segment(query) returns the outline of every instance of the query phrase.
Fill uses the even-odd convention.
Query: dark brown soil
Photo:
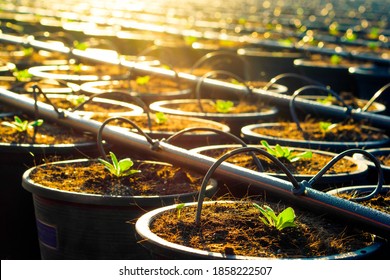
[[[86,65],[82,64],[76,64],[74,65],[70,65],[70,66],[69,70],[60,70],[50,71],[48,72],[58,74],[79,75],[95,75],[100,77],[107,76],[112,76],[125,75],[127,72],[126,68],[116,67],[111,66],[113,65],[105,64]]]
[[[268,108],[261,104],[256,104],[243,101],[239,102],[235,102],[234,106],[231,109],[228,114],[250,113],[261,112],[265,112],[269,110]],[[172,104],[174,105],[167,104],[165,106],[180,110],[187,112],[192,112],[201,113],[202,111],[198,103],[194,102],[195,103]],[[204,112],[211,113],[219,113],[216,109],[212,100],[202,100],[201,102]]]
[[[377,157],[377,158],[381,163],[382,164],[386,166],[389,166],[390,168],[390,154],[388,155],[375,156]]]
[[[92,101],[88,102],[82,106],[79,110],[90,112],[108,113],[108,112],[128,112],[132,110],[128,107],[117,104],[102,102],[94,101],[92,98]],[[75,100],[81,96],[75,95],[70,95],[67,97],[62,98],[52,97],[48,96],[51,103],[58,108],[69,110],[76,108],[80,104],[78,104],[71,100]],[[38,98],[39,101],[48,103],[43,95]],[[89,100],[88,99],[87,95],[85,100]]]
[[[43,126],[38,127],[34,136],[34,129],[27,130],[27,133],[19,132],[14,129],[10,127],[6,126],[0,124],[0,142],[5,143],[32,144],[72,144],[79,143],[92,142],[97,141],[90,136],[82,134],[83,133],[67,127],[61,126],[57,124],[46,121],[41,125]],[[25,115],[19,116],[22,120],[26,120],[33,121],[32,118]],[[13,117],[8,117],[0,119],[3,121],[7,121],[12,122],[14,121]]]
[[[363,248],[372,242],[371,235],[357,230],[348,226],[332,222],[324,217],[318,216],[310,212],[303,212],[295,209],[296,217],[295,222],[297,226],[279,231],[263,224],[259,218],[259,211],[251,203],[229,204],[219,202],[211,205],[204,205],[202,214],[201,225],[196,227],[194,220],[196,207],[185,207],[181,210],[180,219],[178,219],[176,210],[164,213],[153,222],[151,229],[155,234],[168,241],[190,247],[225,254],[273,258],[300,258],[326,256],[348,252]],[[258,205],[266,204],[271,206],[277,214],[281,212],[285,206],[266,202]]]
[[[384,194],[380,194],[369,200],[363,201],[359,201],[358,203],[371,208],[390,214],[390,192],[388,192]],[[354,195],[352,194],[341,193],[336,195],[338,196],[349,200],[350,199],[354,197]]]
[[[363,124],[353,123],[340,123],[335,127],[325,132],[320,129],[319,121],[307,121],[300,124],[303,130],[307,136],[306,140],[326,141],[351,142],[377,141],[380,140],[385,139],[386,135],[383,132],[371,129],[367,126]],[[305,138],[303,133],[298,130],[296,124],[292,122],[280,122],[278,126],[273,127],[259,128],[254,129],[253,131],[260,134],[274,137],[301,140],[305,140]]]
[[[302,158],[296,162],[291,162],[283,158],[278,159],[294,174],[309,175],[314,175],[318,173],[333,157],[329,155],[326,155],[313,152],[311,159]],[[331,167],[326,174],[332,174],[349,173],[357,171],[357,165],[351,161],[344,159],[342,159]],[[247,168],[254,170],[258,170],[258,167],[254,164],[252,155],[242,153],[233,156],[227,159],[228,162]],[[279,167],[268,158],[261,155],[256,155],[260,160],[264,168],[266,173],[282,173]],[[217,158],[234,148],[229,149],[223,149],[203,151],[202,154]],[[302,153],[302,151],[293,151],[295,155]]]
[[[362,108],[367,104],[367,100],[362,100],[357,98],[350,93],[346,92],[341,92],[340,95],[346,105],[351,107],[354,109]],[[330,98],[324,97],[324,99],[326,98],[326,102],[323,104],[328,105],[332,105],[343,106],[343,104],[335,98],[334,97],[330,99]],[[370,112],[378,110],[378,108],[374,103],[366,110]]]
[[[116,177],[103,167],[105,166],[97,161],[90,161],[86,163],[76,163],[64,165],[52,164],[37,167],[30,175],[31,179],[36,183],[53,188],[66,191],[106,195],[134,196],[139,195],[165,195],[194,192],[199,190],[202,178],[199,174],[177,167],[166,165],[135,161],[132,169],[142,170],[140,172],[128,177]]]
[[[186,83],[179,82],[171,79],[168,79],[151,75],[149,81],[145,84],[138,84],[135,79],[123,80],[116,80],[106,86],[97,86],[98,89],[103,90],[129,90],[133,91],[137,93],[146,94],[161,94],[165,93],[176,92],[190,87],[190,85]]]

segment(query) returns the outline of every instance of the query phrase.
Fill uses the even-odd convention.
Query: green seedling
[[[185,204],[186,203],[180,203],[182,204],[178,204],[176,207],[177,215],[177,219],[180,219],[181,215],[181,210],[184,208]]]
[[[280,39],[279,38],[278,43],[282,46],[288,47],[293,46],[293,42],[292,39],[288,38],[286,39]]]
[[[73,45],[75,49],[85,51],[89,46],[90,45],[86,42],[84,42],[74,41]]]
[[[347,41],[352,42],[356,41],[357,37],[357,34],[352,31],[354,30],[348,29],[345,34],[344,37]]]
[[[75,73],[80,73],[82,72],[83,64],[73,64],[72,67],[72,71]]]
[[[190,46],[197,41],[197,37],[193,36],[186,36],[185,35],[184,40],[186,44],[186,45],[190,45]]]
[[[234,103],[231,101],[217,100],[215,103],[215,109],[220,113],[227,113],[232,110],[233,106],[234,108]]]
[[[380,43],[378,42],[369,42],[368,44],[368,48],[373,51],[377,51],[379,49],[380,45]]]
[[[150,76],[148,75],[144,76],[138,76],[136,79],[136,83],[141,86],[144,85],[146,85],[150,80]]]
[[[334,22],[330,24],[329,27],[329,34],[334,36],[338,36],[339,34],[339,24],[336,22]]]
[[[332,95],[330,93],[328,96],[324,98],[320,98],[316,99],[316,101],[322,104],[330,105],[332,104],[334,99]]]
[[[326,133],[327,132],[336,127],[337,125],[336,123],[326,122],[319,122],[319,124],[321,131]]]
[[[72,105],[77,106],[85,102],[86,100],[86,96],[84,95],[79,95],[77,96],[69,96],[65,99],[68,101],[72,104]]]
[[[342,61],[342,60],[341,56],[334,54],[330,57],[330,61],[332,65],[339,65]]]
[[[268,153],[277,158],[282,158],[286,159],[290,162],[295,162],[301,159],[311,159],[312,157],[312,153],[311,151],[307,151],[299,154],[293,154],[293,150],[288,148],[289,147],[283,147],[278,144],[276,144],[274,148],[270,147],[270,146],[267,141],[263,140],[262,139],[261,143],[266,149]]]
[[[237,85],[239,85],[244,86],[245,84],[233,78],[230,80],[230,83]]]
[[[33,76],[33,75],[29,73],[28,69],[20,70],[19,70],[15,68],[14,72],[13,70],[13,76],[19,81],[26,81],[30,80]]]
[[[14,116],[14,121],[12,122],[4,121],[3,120],[2,125],[10,127],[14,129],[19,132],[25,132],[29,129],[40,126],[42,125],[44,121],[42,119],[38,119],[34,121],[28,122],[27,120],[23,120],[18,117],[19,116]]]
[[[372,27],[370,30],[370,32],[368,34],[369,39],[371,39],[375,40],[379,38],[380,33],[380,29],[377,27]]]
[[[33,54],[34,50],[31,46],[30,48],[23,48],[24,57],[25,56],[31,56]]]
[[[162,112],[156,112],[155,115],[155,120],[157,124],[163,124],[167,122],[168,121],[168,117]]]
[[[102,163],[107,170],[112,174],[117,177],[121,177],[130,176],[134,174],[142,172],[139,170],[131,169],[134,163],[133,162],[130,158],[126,158],[119,161],[118,160],[116,156],[113,152],[109,152],[110,155],[112,163],[102,159],[98,159],[100,163]]]
[[[266,205],[262,207],[255,203],[253,203],[253,206],[265,217],[259,216],[260,220],[266,225],[270,227],[273,227],[280,231],[288,227],[294,227],[297,225],[294,223],[295,217],[295,213],[293,209],[294,208],[289,207],[285,209],[280,213],[277,216],[272,208]]]
[[[238,19],[238,24],[243,25],[245,25],[247,23],[247,19],[242,17]]]

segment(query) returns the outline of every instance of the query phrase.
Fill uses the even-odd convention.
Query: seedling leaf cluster
[[[102,163],[107,170],[112,174],[117,177],[121,177],[130,176],[134,174],[142,172],[140,170],[132,169],[131,168],[134,164],[134,163],[130,158],[126,158],[119,161],[118,160],[116,156],[113,152],[109,152],[110,155],[112,163],[109,162],[103,159],[98,159],[100,163]]]
[[[307,151],[302,153],[296,154],[293,153],[293,150],[287,147],[283,147],[278,144],[277,143],[273,149],[267,142],[268,141],[262,140],[261,143],[266,149],[268,153],[277,158],[282,158],[286,159],[290,162],[295,162],[301,159],[311,159],[312,157],[312,153],[311,151]]]
[[[259,211],[262,216],[259,216],[260,220],[266,225],[270,227],[273,227],[280,231],[288,227],[294,227],[297,225],[294,223],[295,217],[295,213],[293,209],[294,208],[289,207],[285,209],[280,213],[277,216],[274,211],[270,206],[264,205],[263,207],[255,203],[252,203],[254,207],[259,210]]]
[[[42,125],[44,121],[42,119],[38,119],[30,122],[27,120],[23,120],[19,117],[18,116],[14,116],[14,121],[12,122],[4,121],[3,120],[2,125],[10,127],[14,129],[19,132],[25,132],[29,129],[40,126]]]

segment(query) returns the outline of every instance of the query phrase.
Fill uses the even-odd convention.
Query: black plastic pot
[[[337,196],[337,195],[346,194],[351,194],[353,198],[360,198],[364,196],[366,196],[374,192],[377,187],[378,186],[372,185],[359,185],[355,186],[351,186],[343,187],[331,190],[327,192],[329,194]],[[379,254],[378,259],[389,259],[390,257],[390,248],[389,237],[385,236],[383,237],[387,239],[387,241],[384,247],[380,250]],[[390,196],[390,185],[383,185],[380,190],[374,197],[379,196],[379,200],[381,197]]]
[[[143,133],[149,135],[152,139],[156,139],[165,141],[173,137],[176,139],[169,140],[171,144],[188,149],[191,148],[207,145],[226,143],[226,138],[223,134],[230,132],[230,128],[224,124],[210,120],[200,118],[192,117],[171,115],[167,117],[167,123],[163,125],[158,125],[151,114],[143,114],[138,116],[123,116],[135,123],[142,128]],[[146,127],[140,124],[150,122],[152,125]],[[185,126],[179,127],[177,125],[188,124]],[[132,131],[137,132],[137,129],[132,128]],[[176,133],[181,133],[181,135],[176,137]],[[185,132],[182,130],[190,130],[192,131]],[[170,129],[165,128],[171,125]],[[96,119],[93,116],[92,119]],[[176,126],[178,129],[175,130]]]
[[[67,65],[61,65],[37,66],[29,68],[29,73],[36,77],[59,80],[67,81],[72,82],[79,84],[90,81],[107,80],[116,79],[124,77],[127,73],[123,70],[118,68],[118,70],[113,72],[112,67],[110,71],[106,70],[111,67],[105,64],[99,65],[75,65],[69,64]]]
[[[91,194],[58,190],[35,183],[29,176],[35,167],[26,171],[23,175],[22,185],[27,191],[31,192],[33,196],[41,255],[43,259],[147,259],[150,255],[136,242],[131,223],[146,211],[179,201],[187,202],[195,200],[196,192],[191,193],[162,196],[114,196]],[[68,165],[74,163],[88,164],[89,159],[80,159],[71,161],[54,162],[49,164],[62,165]],[[212,181],[207,190],[207,194],[211,195],[216,189],[216,182]],[[158,165],[167,163],[149,162]]]
[[[115,92],[122,91],[132,95],[138,97],[147,104],[157,101],[162,100],[178,99],[182,98],[184,99],[190,97],[192,93],[192,87],[183,88],[182,86],[178,85],[176,89],[166,92],[161,92],[159,88],[159,92],[137,92],[133,90],[130,85],[130,81],[122,79],[123,80],[98,81],[82,83],[81,87],[81,91],[87,94],[100,94],[110,92]]]
[[[375,177],[377,172],[375,167],[374,164],[362,155],[360,154],[356,154],[352,157],[356,160],[363,162],[367,164],[369,168],[369,174],[370,182],[374,182]],[[390,147],[383,147],[381,148],[371,149],[367,149],[367,152],[369,152],[375,156],[389,156],[390,154]],[[383,170],[384,179],[384,183],[386,184],[390,184],[390,166],[387,166],[383,164],[381,164],[382,172]]]
[[[252,130],[262,127],[277,127],[281,125],[278,123],[263,123],[261,124],[252,124],[244,126],[241,130],[242,137],[247,141],[251,143],[258,143],[262,140],[266,140],[270,144],[274,145],[279,144],[283,146],[287,146],[307,148],[313,149],[326,150],[334,152],[341,152],[348,149],[355,148],[363,148],[367,149],[374,148],[385,147],[390,142],[390,138],[386,136],[383,140],[355,142],[357,141],[343,142],[317,141],[315,140],[299,140],[277,137],[270,136],[257,133]]]
[[[352,164],[356,164],[356,171],[348,173],[341,173],[331,174],[327,173],[322,176],[321,179],[317,182],[312,187],[319,190],[331,189],[346,185],[361,182],[367,180],[368,167],[366,163],[363,163],[350,157],[344,158]],[[239,145],[210,145],[192,149],[191,151],[202,154],[206,155],[211,152],[216,151],[219,155],[218,151],[224,154],[233,149],[241,146]],[[290,148],[291,150],[302,153],[310,150],[313,153],[331,157],[332,159],[338,154],[319,150],[308,149],[304,148]],[[293,173],[294,177],[299,181],[303,181],[304,180],[308,181],[315,175],[303,174],[297,174]],[[289,180],[287,176],[283,172],[277,173],[267,173],[264,173],[281,179]],[[264,146],[258,145],[248,145],[250,146],[259,148],[265,150]]]
[[[274,77],[280,74],[287,73],[293,73],[298,72],[294,65],[294,60],[302,57],[304,55],[302,53],[277,51],[267,51],[263,49],[253,48],[242,48],[237,51],[238,55],[242,56],[246,60],[247,60],[250,66],[250,76],[252,80],[270,80]],[[288,81],[285,85],[290,89],[296,88],[298,84]]]
[[[153,102],[149,107],[152,111],[158,112],[162,112],[169,115],[174,115],[194,117],[207,119],[219,122],[226,124],[230,127],[232,134],[238,135],[240,130],[243,125],[248,123],[252,123],[256,121],[262,121],[270,119],[276,116],[278,112],[277,108],[273,107],[269,107],[268,109],[261,112],[243,113],[238,114],[224,113],[210,113],[196,112],[184,111],[177,109],[178,105],[185,104],[193,104],[198,102],[198,99],[178,99],[174,100],[170,100]],[[213,101],[204,99],[201,101]]]
[[[351,66],[351,62],[347,65],[339,64],[323,63],[319,63],[314,60],[300,58],[293,61],[295,66],[301,74],[320,82],[325,85],[329,86],[335,91],[340,93],[343,92],[352,92],[355,90],[354,85],[354,81],[348,70]],[[327,60],[325,57],[322,61]],[[359,63],[354,63],[357,65]]]
[[[146,213],[139,218],[136,223],[136,230],[138,235],[138,239],[143,242],[141,244],[150,251],[153,257],[157,259],[204,259],[245,260],[243,259],[262,260],[267,258],[245,256],[220,253],[197,249],[169,242],[159,236],[151,231],[150,227],[153,222],[154,221],[165,212],[171,211],[175,211],[177,205],[171,205],[165,207],[159,208]],[[359,250],[346,253],[321,257],[307,258],[290,258],[295,260],[300,259],[322,260],[357,259],[368,258],[373,254],[377,253],[384,245],[384,241],[377,241],[379,242],[374,242],[369,246],[359,249]],[[206,201],[204,205],[227,202],[228,203],[242,203],[235,201]],[[186,203],[185,207],[195,207],[197,203]]]
[[[355,84],[357,89],[356,93],[359,98],[368,100],[382,87],[390,83],[390,67],[386,65],[382,66],[378,66],[366,67],[353,67],[349,68],[349,73],[354,79]],[[381,96],[378,100],[379,102],[384,103],[388,107],[390,104],[390,95],[386,94]],[[390,112],[388,108],[385,113],[389,116]]]
[[[106,117],[117,116],[136,116],[140,115],[144,112],[143,108],[137,105],[130,103],[107,98],[103,96],[83,96],[72,94],[56,94],[47,94],[43,101],[49,103],[50,102],[56,104],[55,101],[59,101],[61,105],[65,104],[64,107],[59,106],[60,109],[68,110],[86,118],[90,118],[94,116],[102,116]],[[76,100],[80,99],[81,97],[81,102],[76,102],[76,106],[72,104],[72,100]],[[97,107],[91,106],[92,110],[88,108],[88,105],[94,105]],[[28,94],[29,97],[33,98],[32,94]],[[72,108],[67,108],[67,103]],[[93,110],[94,107],[97,110]]]
[[[57,144],[53,145],[33,144],[0,143],[0,151],[1,155],[0,166],[0,171],[1,177],[4,182],[0,191],[1,219],[3,225],[3,229],[0,236],[3,241],[1,244],[1,259],[39,259],[40,257],[32,198],[30,193],[21,188],[22,176],[25,171],[30,167],[44,162],[53,158],[53,157],[66,159],[78,157],[82,155],[96,156],[97,152],[96,142],[91,140],[90,142],[71,144]]]

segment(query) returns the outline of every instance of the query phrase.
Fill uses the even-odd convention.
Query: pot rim
[[[377,108],[377,110],[369,111],[367,112],[374,113],[383,112],[385,111],[387,107],[382,103],[380,103],[376,101],[374,101],[372,105],[376,106]],[[322,98],[326,96],[314,95],[301,95],[298,97],[305,99],[313,99]],[[368,102],[369,100],[359,98],[355,99],[361,102]]]
[[[384,155],[382,154],[389,155],[390,153],[390,147],[382,147],[384,148],[368,149],[366,151],[374,155]],[[371,168],[375,168],[375,167],[374,163],[368,160],[361,154],[354,154],[353,157],[355,160],[363,162],[369,166]],[[382,169],[389,171],[390,171],[390,166],[387,166],[383,164],[381,164]]]
[[[171,100],[156,101],[150,104],[149,107],[152,111],[161,112],[173,115],[177,115],[199,117],[203,117],[215,119],[220,120],[231,120],[235,119],[239,120],[252,119],[250,120],[256,119],[274,116],[278,113],[278,109],[272,106],[268,108],[268,110],[264,112],[242,113],[237,114],[221,113],[210,113],[192,112],[175,109],[164,107],[164,105],[171,104],[175,104],[190,103],[192,104],[198,102],[198,99],[175,99]],[[201,99],[204,100],[213,100],[211,99]]]
[[[26,190],[35,195],[66,202],[93,205],[127,206],[135,205],[142,206],[148,206],[164,203],[164,200],[173,201],[176,199],[191,198],[200,192],[183,193],[167,195],[136,196],[120,196],[104,195],[84,193],[60,190],[47,187],[38,183],[34,183],[29,174],[38,167],[41,166],[53,164],[61,164],[84,163],[95,161],[87,158],[83,158],[81,159],[77,159],[60,161],[42,164],[28,169],[23,173],[22,180],[22,187]],[[211,194],[215,192],[217,187],[217,180],[211,179],[209,184],[206,189],[208,194]],[[140,160],[142,162],[147,162],[166,165],[171,165],[171,164],[164,162]]]
[[[361,192],[371,192],[378,186],[370,185],[360,185],[358,186],[350,186],[342,187],[327,191],[328,194],[334,195],[340,193],[344,193],[355,190]],[[381,192],[379,193],[383,193],[390,192],[390,185],[382,185]]]
[[[109,92],[116,92],[116,90],[114,89],[105,90],[97,88],[100,86],[110,85],[122,81],[126,81],[126,79],[111,79],[113,80],[96,81],[92,81],[86,82],[80,85],[80,90],[89,93],[95,94],[99,94]],[[174,96],[189,95],[193,92],[191,87],[188,88],[180,89],[173,91],[167,92],[162,95],[166,96]],[[153,96],[157,97],[161,94],[151,93],[143,93],[133,92],[137,94],[134,96],[148,96],[153,97]]]
[[[357,170],[352,172],[346,172],[334,174],[329,174],[325,173],[322,177],[328,178],[330,179],[334,179],[334,177],[341,179],[342,178],[356,175],[360,175],[367,172],[369,166],[365,163],[355,159],[352,157],[347,156],[343,158],[350,161],[357,165]],[[226,144],[224,145],[212,145],[194,148],[190,150],[197,153],[202,151],[221,148],[238,147],[242,147],[241,145],[235,144]],[[338,154],[337,153],[325,151],[314,149],[295,147],[289,147],[296,151],[305,151],[309,150],[315,153],[319,154],[328,155],[334,157]],[[306,180],[314,177],[314,175],[300,174],[293,174],[294,177],[301,180]],[[273,173],[265,172],[264,174],[272,175],[273,176],[286,178],[287,176],[283,173]],[[248,147],[253,147],[264,148],[260,145],[248,145]],[[272,147],[274,145],[269,145]]]
[[[358,142],[354,141],[336,142],[325,141],[311,140],[310,141],[306,140],[299,140],[269,136],[253,132],[253,128],[254,129],[258,127],[275,126],[279,125],[278,121],[273,123],[252,124],[242,127],[241,132],[244,136],[248,136],[250,138],[256,138],[254,139],[260,138],[266,140],[268,139],[274,141],[278,141],[284,145],[289,145],[293,146],[298,144],[305,145],[313,145],[313,148],[321,147],[326,148],[349,148],[366,147],[370,148],[386,144],[390,142],[390,138],[385,135],[384,139],[376,141],[370,141]]]
[[[222,123],[202,118],[188,116],[174,115],[170,115],[169,118],[171,118],[193,120],[200,123],[212,123],[217,128],[224,132],[229,132],[231,131],[230,127]],[[148,129],[143,129],[144,132],[150,134],[161,134],[167,136],[169,136],[179,131],[172,132],[155,129],[151,131]],[[200,131],[196,133],[192,132],[191,132],[186,135],[191,135],[191,137],[196,136],[202,136],[202,137],[215,135],[219,137],[216,133],[203,131]],[[142,113],[144,114],[133,116],[136,117],[147,117],[146,113]],[[155,126],[154,128],[159,128]]]
[[[145,111],[144,110],[143,108],[137,105],[130,103],[116,100],[102,97],[94,97],[93,102],[101,103],[106,104],[111,104],[124,107],[132,111],[125,111],[113,112],[103,113],[99,112],[89,111],[78,110],[73,112],[73,113],[78,114],[84,116],[98,115],[103,114],[101,115],[116,116],[136,116],[141,114]],[[54,94],[48,94],[48,98],[63,98],[65,99],[73,96],[78,97],[81,95],[73,94],[56,94],[52,93]],[[86,98],[90,99],[90,96],[86,96]]]
[[[42,65],[30,67],[27,71],[34,76],[50,79],[56,79],[68,81],[82,82],[102,80],[108,80],[113,78],[113,75],[106,75],[101,76],[90,74],[83,74],[79,75],[75,74],[68,74],[52,73],[52,71],[67,71],[71,70],[72,65],[69,64],[65,65]],[[81,65],[81,68],[84,70],[94,69],[94,65]]]
[[[149,242],[153,245],[179,252],[205,258],[218,259],[235,259],[242,260],[246,259],[269,260],[276,260],[277,258],[256,257],[239,255],[230,255],[197,249],[170,242],[158,236],[150,230],[150,224],[160,215],[164,212],[171,210],[176,209],[177,204],[167,206],[154,209],[142,215],[136,222],[135,227],[137,234],[142,238],[143,242]],[[379,249],[384,243],[380,241],[375,241],[373,244],[355,251],[335,255],[307,258],[284,258],[287,259],[292,259],[296,260],[303,259],[328,260],[329,259],[352,259],[362,257],[362,256],[373,252]],[[220,200],[222,201],[205,201],[204,204],[221,203],[244,203],[241,201]],[[198,202],[193,202],[191,203],[186,203],[185,206],[196,206]]]

